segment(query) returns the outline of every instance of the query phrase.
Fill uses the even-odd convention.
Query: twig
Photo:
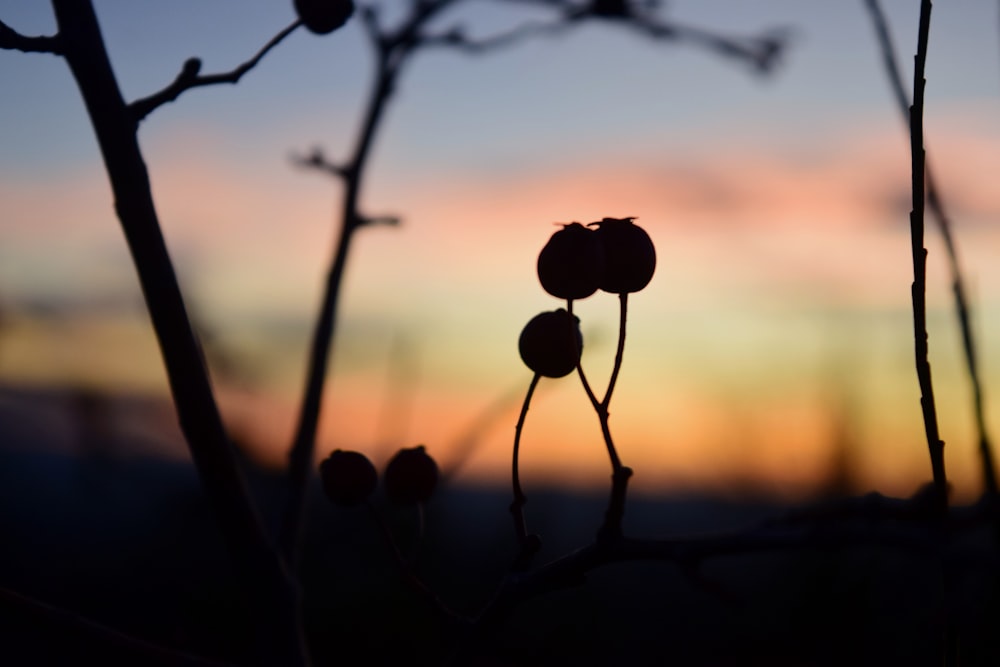
[[[932,4],[930,0],[921,0],[917,51],[915,57],[913,103],[910,108],[910,141],[912,164],[911,183],[912,191],[911,232],[914,278],[912,289],[916,369],[921,392],[921,404],[932,469],[934,489],[940,528],[947,528],[948,498],[948,484],[945,470],[944,443],[939,436],[928,352],[928,334],[926,326],[926,265],[927,253],[924,242],[925,160],[923,141],[923,115],[925,84],[925,71]],[[940,572],[941,595],[943,599],[944,621],[943,644],[943,664],[947,667],[955,667],[958,663],[958,632],[952,600],[954,585],[954,575],[946,563],[942,562]]]
[[[228,72],[200,76],[201,61],[197,58],[188,59],[173,82],[158,92],[130,103],[128,107],[132,113],[136,123],[141,121],[158,107],[175,100],[185,91],[197,87],[227,83],[236,84],[248,72],[255,67],[266,54],[301,25],[301,20],[296,20],[272,38],[249,60]]]
[[[535,36],[554,35],[565,32],[574,27],[564,19],[560,18],[555,20],[527,22],[510,30],[486,37],[474,38],[467,36],[462,28],[457,26],[445,32],[432,35],[424,35],[420,37],[421,44],[430,47],[449,47],[471,54],[481,54],[497,49],[508,47]]]
[[[718,34],[702,28],[664,21],[649,13],[634,11],[611,17],[568,3],[529,0],[521,4],[536,4],[558,11],[557,15],[550,20],[526,22],[507,31],[480,38],[468,37],[461,25],[433,35],[421,35],[419,39],[422,45],[455,48],[468,53],[477,54],[509,46],[533,37],[560,34],[575,28],[586,20],[611,20],[624,27],[658,41],[686,42],[709,49],[720,55],[742,59],[754,65],[759,72],[766,73],[771,72],[787,45],[788,35],[785,30],[773,30],[759,37],[732,37]]]
[[[924,246],[924,203],[925,199],[924,178],[923,115],[925,80],[924,76],[929,32],[931,4],[929,0],[923,0],[921,7],[917,50],[915,59],[913,103],[910,108],[910,114],[912,210],[910,216],[912,257],[914,276],[911,292],[912,297],[915,346],[915,363],[921,395],[921,406],[932,469],[933,479],[942,513],[947,509],[947,480],[943,452],[944,444],[939,434],[929,359],[928,338],[926,323],[926,266],[927,250]]]
[[[607,411],[622,365],[626,334],[628,293],[621,293],[619,296],[619,309],[620,313],[619,326],[619,333],[614,364],[606,392],[601,404],[605,411]]]
[[[997,495],[998,489],[992,443],[986,426],[983,391],[978,365],[975,341],[971,325],[971,310],[969,306],[956,243],[952,233],[952,224],[947,214],[931,167],[925,154],[925,183],[928,205],[943,239],[947,256],[958,321],[962,337],[964,354],[973,397],[973,409],[978,438],[984,487],[987,493]],[[888,25],[878,0],[865,0],[870,13],[896,103],[902,115],[904,123],[908,126],[910,101],[904,87]]]
[[[314,169],[341,179],[347,179],[349,175],[347,168],[342,165],[334,163],[328,160],[321,148],[315,146],[309,154],[304,156],[295,154],[291,157],[293,164],[300,167]]]
[[[540,373],[535,373],[528,387],[515,428],[515,434],[512,452],[512,477],[513,501],[509,508],[513,518],[517,537],[521,552],[517,560],[517,569],[525,569],[533,556],[540,548],[540,540],[537,536],[528,534],[523,508],[527,500],[520,483],[519,468],[519,454],[522,431],[532,397],[541,377]]]
[[[221,662],[163,646],[140,639],[76,613],[21,594],[0,586],[0,603],[9,608],[37,619],[41,622],[65,632],[77,632],[119,649],[143,657],[144,665],[156,660],[157,664],[188,665],[195,667],[230,667],[230,663]]]
[[[58,55],[63,55],[63,46],[58,34],[54,36],[26,36],[9,27],[6,23],[0,21],[0,49],[20,51],[26,53],[48,53]]]

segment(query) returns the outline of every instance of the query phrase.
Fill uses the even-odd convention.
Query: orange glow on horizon
[[[344,288],[342,320],[316,456],[338,447],[364,451],[381,463],[398,447],[425,443],[445,468],[460,464],[459,479],[508,483],[513,429],[521,399],[511,387],[529,380],[516,355],[517,332],[532,312],[562,305],[541,292],[534,275],[535,255],[558,221],[597,219],[606,215],[636,215],[657,242],[660,265],[652,284],[631,302],[625,367],[612,407],[612,427],[623,461],[636,470],[634,487],[644,492],[704,486],[721,489],[757,484],[778,494],[801,495],[831,482],[841,425],[851,426],[853,440],[844,465],[859,488],[907,494],[929,475],[913,389],[908,311],[909,257],[900,193],[906,194],[908,159],[902,134],[855,130],[808,160],[766,153],[756,146],[722,146],[696,154],[631,159],[625,153],[553,170],[542,167],[498,175],[429,173],[370,193],[371,210],[405,212],[402,228],[366,230],[359,236]],[[329,192],[290,169],[284,177],[202,154],[197,132],[157,159],[153,179],[164,227],[190,299],[223,342],[246,347],[265,370],[253,393],[222,388],[219,397],[232,428],[268,464],[281,465],[294,425],[311,319],[333,238]],[[6,329],[0,348],[0,376],[9,382],[84,383],[165,393],[162,368],[144,317],[91,315],[68,326],[24,318]],[[0,184],[11,222],[6,249],[22,248],[41,271],[51,237],[77,225],[102,231],[60,250],[73,287],[83,290],[107,246],[126,257],[97,171],[63,176],[62,197],[50,197],[52,185]],[[571,378],[540,389],[524,428],[524,479],[573,486],[604,485],[610,472],[595,417],[578,386]],[[1000,140],[960,130],[936,133],[932,153],[956,185],[949,201],[971,217],[963,238],[975,239],[967,253],[987,317],[1000,304],[1000,274],[988,250],[998,236],[979,222],[1000,213],[992,188]],[[954,352],[948,290],[937,240],[929,237],[935,378],[939,383],[951,474],[959,494],[975,495],[978,477],[969,439],[961,361]],[[585,364],[596,380],[607,375],[616,335],[615,299],[599,295],[578,305],[586,335]],[[404,416],[387,424],[391,341],[402,334],[415,341],[415,375]],[[842,384],[870,408],[846,417],[831,396]],[[258,323],[270,316],[295,326],[272,336]],[[825,366],[841,367],[845,358],[861,370],[832,380]],[[470,441],[469,429],[489,409],[495,413]]]

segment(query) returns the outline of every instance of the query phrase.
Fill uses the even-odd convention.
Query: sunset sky
[[[791,44],[780,66],[768,76],[694,45],[651,41],[612,24],[598,23],[474,57],[443,49],[420,51],[407,66],[376,143],[362,198],[366,213],[401,215],[403,225],[362,230],[350,259],[319,454],[337,447],[362,450],[381,463],[398,447],[423,443],[462,479],[505,481],[517,409],[531,376],[517,356],[517,334],[535,313],[561,306],[538,285],[534,260],[557,223],[634,215],[656,243],[660,264],[650,286],[631,298],[625,363],[610,411],[620,453],[642,492],[758,484],[792,496],[820,485],[838,456],[846,456],[859,490],[908,495],[930,476],[913,365],[909,231],[909,146],[863,2],[675,0],[663,14],[671,20],[737,36],[787,29]],[[357,20],[327,37],[296,31],[238,85],[193,89],[144,120],[140,133],[161,221],[191,309],[238,372],[214,371],[226,416],[266,460],[279,461],[291,434],[312,321],[335,238],[339,183],[293,166],[290,157],[319,145],[334,161],[352,146],[371,72],[371,49]],[[0,60],[0,260],[0,382],[8,386],[92,386],[113,391],[166,393],[165,381],[88,119],[65,63],[56,56],[3,51]],[[1000,436],[1000,250],[998,174],[1000,170],[1000,44],[995,3],[936,3],[933,12],[927,75],[926,145],[955,228],[973,300],[991,429]],[[229,71],[295,18],[290,1],[94,2],[126,98],[147,96],[173,80],[185,58],[199,56],[205,72]],[[568,486],[602,483],[610,472],[596,420],[575,377],[542,382],[524,429],[524,483],[547,481]],[[940,238],[928,219],[930,348],[949,472],[964,499],[979,491],[971,407]],[[585,337],[584,365],[593,384],[603,390],[614,353],[618,300],[600,293],[576,305]],[[443,16],[439,28],[464,23],[472,35],[487,35],[543,14],[511,3],[465,0]],[[910,87],[919,2],[884,2]],[[46,2],[15,0],[0,8],[0,19],[24,34],[52,34],[55,25]]]

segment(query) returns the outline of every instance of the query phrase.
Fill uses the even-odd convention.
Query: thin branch
[[[609,407],[611,399],[622,365],[626,334],[628,293],[626,292],[619,294],[620,311],[619,332],[615,358],[612,371],[604,397],[601,403],[605,413]]]
[[[528,533],[523,508],[527,500],[520,483],[519,466],[519,458],[520,444],[522,432],[531,400],[541,377],[540,373],[535,373],[528,387],[515,428],[515,434],[512,452],[512,478],[513,500],[509,508],[514,521],[515,529],[521,552],[517,560],[518,569],[525,569],[533,556],[541,546],[539,538]]]
[[[923,110],[924,106],[925,70],[929,32],[931,4],[929,0],[923,0],[921,7],[917,50],[915,58],[913,103],[910,108],[911,168],[912,210],[910,215],[911,231],[911,244],[914,276],[912,292],[916,371],[921,394],[921,406],[932,469],[933,479],[941,510],[945,511],[947,507],[947,480],[943,453],[944,445],[939,434],[929,359],[928,338],[926,323],[926,268],[927,250],[924,244],[924,208],[925,196],[924,183]]]
[[[784,29],[773,29],[757,37],[732,37],[713,33],[701,28],[657,21],[653,19],[638,19],[628,24],[638,31],[654,39],[670,41],[687,42],[709,49],[719,55],[745,60],[751,64],[760,72],[765,74],[772,71],[787,47],[790,36],[789,31]]]
[[[185,652],[165,647],[140,639],[76,613],[21,594],[0,586],[0,604],[55,628],[62,632],[78,633],[97,640],[115,648],[119,651],[126,651],[149,660],[155,660],[159,663],[197,667],[229,667],[230,663],[220,662]]]
[[[527,22],[510,30],[486,37],[480,38],[472,38],[466,35],[463,28],[456,26],[442,33],[430,35],[424,35],[420,37],[421,46],[436,47],[449,47],[472,54],[479,54],[502,48],[509,47],[533,37],[561,34],[572,28],[572,24],[561,18],[556,20]]]
[[[608,16],[595,12],[592,7],[579,7],[570,3],[538,1],[529,1],[523,4],[538,4],[561,11],[555,18],[544,21],[532,21],[488,37],[476,38],[469,37],[461,26],[455,26],[443,32],[419,37],[421,45],[455,48],[468,53],[477,54],[509,46],[533,37],[560,34],[580,25],[586,20],[601,20],[618,24],[655,40],[686,42],[705,48],[727,57],[732,57],[750,62],[759,72],[766,73],[771,72],[787,46],[789,36],[787,30],[772,30],[757,37],[732,37],[712,32],[702,28],[667,22],[648,12],[630,11],[620,15]]]
[[[367,27],[376,45],[376,77],[372,84],[352,158],[343,166],[345,191],[341,210],[340,233],[325,285],[312,338],[299,417],[289,455],[289,498],[285,508],[279,535],[279,548],[293,568],[297,562],[306,508],[306,495],[314,462],[317,432],[336,325],[340,290],[354,232],[365,225],[366,219],[358,209],[365,167],[386,107],[394,92],[396,79],[403,63],[413,52],[416,45],[414,37],[421,26],[439,10],[455,0],[436,0],[436,2],[416,3],[412,16],[392,35],[380,34],[376,9],[364,6],[360,13],[362,24]]]
[[[306,156],[295,154],[291,156],[292,163],[303,168],[313,169],[345,180],[348,176],[348,169],[342,165],[334,163],[328,160],[321,148],[316,147]]]
[[[266,43],[252,58],[230,71],[216,74],[200,75],[201,61],[197,58],[191,58],[184,63],[180,72],[173,82],[158,92],[146,97],[132,102],[128,105],[137,123],[141,121],[158,107],[175,100],[185,91],[197,87],[227,83],[236,84],[248,72],[255,67],[266,54],[301,25],[301,20],[296,20]]]
[[[63,55],[64,51],[59,35],[51,36],[26,36],[9,27],[6,23],[0,21],[0,49],[20,51],[26,53],[48,53],[58,55]]]
[[[947,256],[957,316],[961,332],[965,359],[973,396],[973,409],[978,438],[984,486],[987,493],[997,495],[998,489],[992,443],[986,426],[983,391],[978,365],[975,341],[971,326],[971,310],[968,303],[957,247],[952,232],[953,226],[945,208],[930,165],[925,154],[925,182],[928,205],[943,239]],[[878,0],[866,0],[881,51],[893,94],[905,124],[909,126],[909,108],[911,103],[905,90],[888,25]]]

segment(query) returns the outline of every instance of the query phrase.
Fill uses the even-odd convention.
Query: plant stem
[[[519,468],[519,454],[522,431],[532,397],[541,377],[540,373],[535,373],[529,385],[515,428],[515,433],[512,457],[512,475],[513,501],[509,508],[514,520],[516,534],[519,542],[523,549],[528,542],[528,534],[523,509],[526,499],[520,483]]]
[[[621,293],[619,296],[620,308],[619,331],[618,340],[614,365],[607,389],[602,404],[606,410],[610,403],[611,398],[622,364],[626,333],[628,293]]]
[[[947,481],[943,452],[944,444],[939,435],[928,348],[928,334],[926,326],[926,265],[927,251],[924,245],[924,211],[925,191],[924,187],[925,159],[923,143],[923,115],[925,80],[924,76],[928,44],[931,4],[930,0],[923,0],[921,6],[917,53],[915,57],[914,86],[914,96],[910,111],[912,210],[910,216],[912,257],[914,276],[911,292],[912,297],[915,347],[915,363],[921,395],[921,405],[932,470],[934,487],[938,497],[939,508],[943,515],[948,510]]]
[[[943,239],[947,257],[957,317],[962,337],[964,355],[972,392],[974,417],[977,434],[984,488],[987,494],[995,495],[999,493],[992,444],[986,425],[982,382],[978,367],[978,356],[971,324],[972,319],[956,243],[952,231],[953,226],[944,206],[933,172],[925,154],[924,170],[927,203]],[[873,22],[892,90],[905,124],[909,126],[909,108],[911,104],[904,88],[887,22],[878,0],[866,0]]]
[[[336,328],[338,302],[351,242],[355,231],[363,224],[358,204],[366,164],[381,118],[393,91],[397,70],[383,54],[378,60],[378,73],[370,93],[361,132],[352,158],[343,172],[345,191],[341,212],[341,231],[321,300],[320,310],[312,337],[305,389],[294,439],[289,454],[288,482],[290,495],[286,506],[279,542],[282,552],[293,568],[298,559],[302,529],[305,519],[307,492],[315,455],[316,438]]]
[[[164,361],[180,424],[196,467],[227,544],[248,590],[256,601],[258,628],[254,635],[270,660],[292,664],[308,663],[301,630],[297,587],[263,530],[218,411],[198,342],[190,323],[158,221],[147,171],[137,139],[137,123],[124,101],[110,63],[91,2],[82,0],[52,0],[65,57],[82,95],[98,141],[115,198],[115,207],[134,263]]]

